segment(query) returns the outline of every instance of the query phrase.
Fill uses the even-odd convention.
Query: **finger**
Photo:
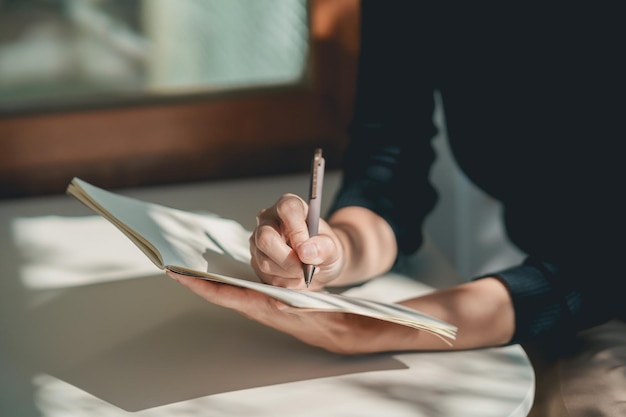
[[[256,225],[258,226],[263,218],[265,217],[265,215],[268,211],[268,209],[263,209],[259,211],[256,217]]]
[[[252,265],[257,271],[265,275],[273,275],[287,277],[295,277],[300,266],[301,262],[292,247],[288,246],[284,238],[272,227],[263,225],[256,228],[250,242],[250,250],[252,258]]]
[[[250,264],[261,281],[267,284],[290,288],[298,288],[299,281],[302,280],[302,269],[301,264],[297,259],[297,257],[293,251],[291,257],[296,259],[297,268],[284,268],[273,261],[251,244],[251,260]]]
[[[285,311],[293,308],[279,301],[259,292],[226,284],[178,274],[171,271],[165,271],[168,275],[193,292],[211,303],[227,308],[235,310],[247,317],[259,320],[263,317],[270,317],[278,311]]]
[[[292,288],[297,288],[299,281],[303,279],[302,270],[302,265],[297,259],[296,255],[294,253],[291,257],[297,260],[292,264],[296,267],[284,268],[267,258],[264,254],[259,251],[254,251],[252,255],[251,265],[256,274],[262,282],[276,286]]]
[[[194,277],[178,274],[171,271],[165,271],[168,275],[193,292],[212,303],[236,310],[240,310],[247,305],[242,299],[250,300],[250,294],[246,294],[245,289],[234,286],[212,281]],[[264,295],[255,291],[253,295],[255,294]]]
[[[277,275],[261,275],[260,278],[262,282],[278,287],[282,287],[292,289],[310,289],[306,285],[304,277],[304,272],[300,264],[300,272],[299,276],[285,277]]]
[[[297,257],[304,263],[314,265],[326,264],[334,259],[337,253],[337,248],[334,241],[327,235],[317,235],[309,239],[296,247]]]
[[[298,196],[291,194],[284,194],[279,200],[276,205],[276,212],[281,224],[281,231],[290,246],[294,248],[309,238],[308,228],[306,222],[306,217],[308,210],[307,204]]]

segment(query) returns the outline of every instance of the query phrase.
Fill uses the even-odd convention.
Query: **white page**
[[[195,271],[216,273],[224,275],[232,275],[236,272],[239,278],[257,280],[249,264],[249,249],[248,238],[250,233],[236,221],[220,217],[211,213],[197,214],[138,200],[101,189],[79,179],[75,179],[76,183],[96,204],[104,210],[101,214],[127,234],[132,230],[134,236],[140,236],[157,250],[160,258],[155,264],[162,269],[169,265],[184,267]],[[139,242],[134,242],[140,246]]]

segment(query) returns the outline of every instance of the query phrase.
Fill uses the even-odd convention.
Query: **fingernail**
[[[178,282],[178,277],[174,274],[168,271],[169,272],[166,272],[167,275],[174,280]]]

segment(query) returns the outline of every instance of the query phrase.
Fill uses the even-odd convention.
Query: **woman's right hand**
[[[304,277],[303,264],[315,265],[316,267],[309,289],[316,290],[330,284],[341,275],[344,261],[343,257],[344,251],[340,238],[325,220],[320,219],[318,235],[310,237],[306,222],[308,204],[295,194],[285,194],[272,206],[260,211],[257,217],[257,224],[250,238],[251,264],[257,275],[263,282],[277,286],[302,289],[306,288]]]

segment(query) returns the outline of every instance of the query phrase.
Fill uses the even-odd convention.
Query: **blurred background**
[[[308,23],[307,4],[305,0],[270,1],[220,0],[200,1],[132,0],[39,0],[31,1],[5,0],[0,5],[0,99],[4,110],[53,108],[70,103],[102,103],[149,95],[189,94],[243,88],[257,88],[270,85],[291,85],[299,83],[305,75],[308,53]]]
[[[0,198],[60,193],[75,175],[109,188],[306,171],[313,147],[324,146],[329,164],[336,166],[344,143],[343,130],[348,117],[353,88],[358,39],[358,9],[356,0],[203,0],[0,0]]]

